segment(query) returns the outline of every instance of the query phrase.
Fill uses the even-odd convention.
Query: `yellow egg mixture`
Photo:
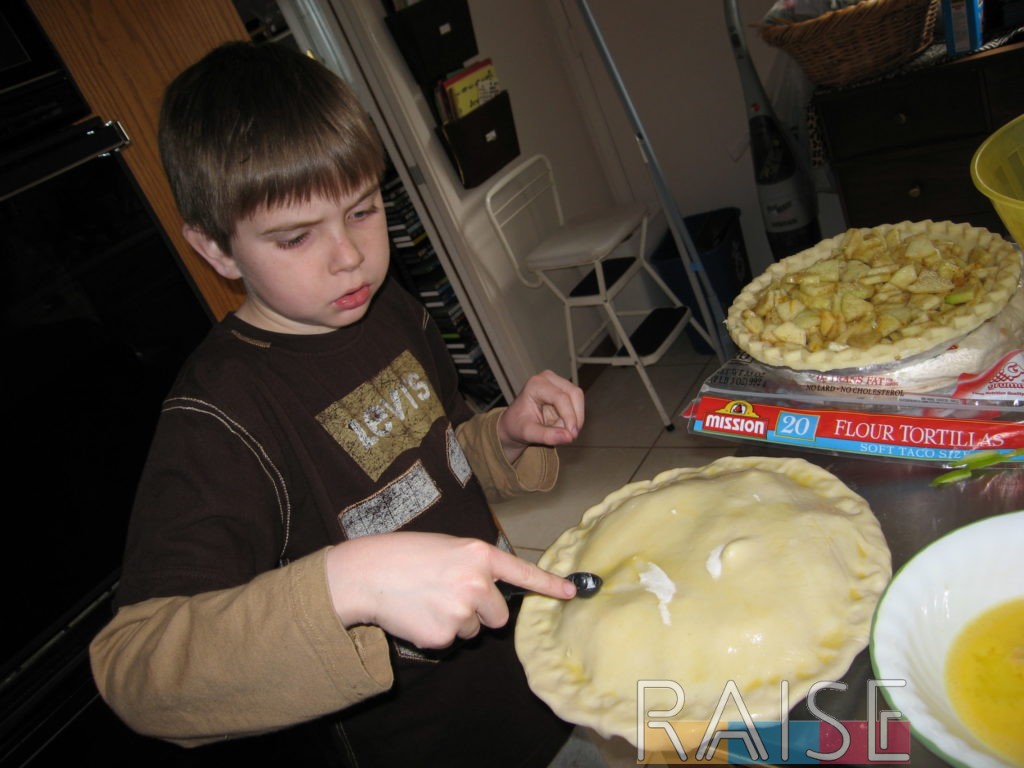
[[[1020,730],[1024,719],[1024,597],[1003,603],[985,612],[970,622],[954,641],[946,661],[946,685],[953,708],[971,731],[993,750],[1015,765],[1024,767],[1024,733]]]

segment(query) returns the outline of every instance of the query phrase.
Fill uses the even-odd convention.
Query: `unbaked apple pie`
[[[773,264],[743,289],[728,311],[726,327],[737,346],[759,362],[801,370],[828,371],[895,363],[931,350],[940,351],[1000,312],[1018,288],[1021,272],[1020,254],[1015,246],[989,230],[948,222],[921,221],[852,230]]]
[[[816,681],[838,680],[867,642],[872,611],[891,574],[890,554],[878,522],[867,503],[828,471],[801,459],[726,457],[700,468],[676,468],[647,481],[626,485],[586,512],[578,526],[564,532],[540,559],[540,565],[559,574],[590,570],[605,579],[596,596],[565,602],[533,594],[525,599],[516,627],[515,644],[533,691],[564,719],[591,727],[605,736],[617,735],[637,744],[638,680],[673,680],[685,694],[680,720],[708,723],[729,681],[733,681],[753,720],[779,720],[783,680],[794,706]],[[670,689],[652,688],[641,703],[645,709],[673,707],[679,697]]]

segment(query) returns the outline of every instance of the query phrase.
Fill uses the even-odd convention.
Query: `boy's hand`
[[[501,627],[509,620],[508,604],[495,585],[497,579],[555,598],[566,599],[575,596],[574,584],[482,541],[439,534],[403,531],[349,540],[332,548],[327,555],[327,577],[336,613],[346,627],[362,624],[372,624],[423,649],[448,647],[456,638],[471,638],[478,634],[482,626]]]
[[[578,386],[550,371],[545,371],[531,377],[519,394],[498,419],[497,426],[498,436],[507,459],[513,463],[528,445],[535,444],[554,446],[571,442],[577,437],[584,422],[584,393]]]

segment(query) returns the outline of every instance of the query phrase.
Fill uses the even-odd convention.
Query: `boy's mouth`
[[[359,308],[369,301],[371,294],[371,288],[369,284],[364,284],[358,288],[341,296],[334,300],[333,304],[337,307],[344,310],[349,310]]]

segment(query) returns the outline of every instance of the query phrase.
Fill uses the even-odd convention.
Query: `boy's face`
[[[314,196],[307,202],[259,209],[252,217],[239,222],[232,238],[232,254],[225,254],[207,236],[186,226],[185,235],[200,254],[225,278],[242,278],[248,295],[236,314],[242,319],[265,330],[295,334],[321,334],[358,322],[366,313],[371,301],[385,279],[389,261],[389,245],[385,214],[379,188],[375,183],[337,201]]]

